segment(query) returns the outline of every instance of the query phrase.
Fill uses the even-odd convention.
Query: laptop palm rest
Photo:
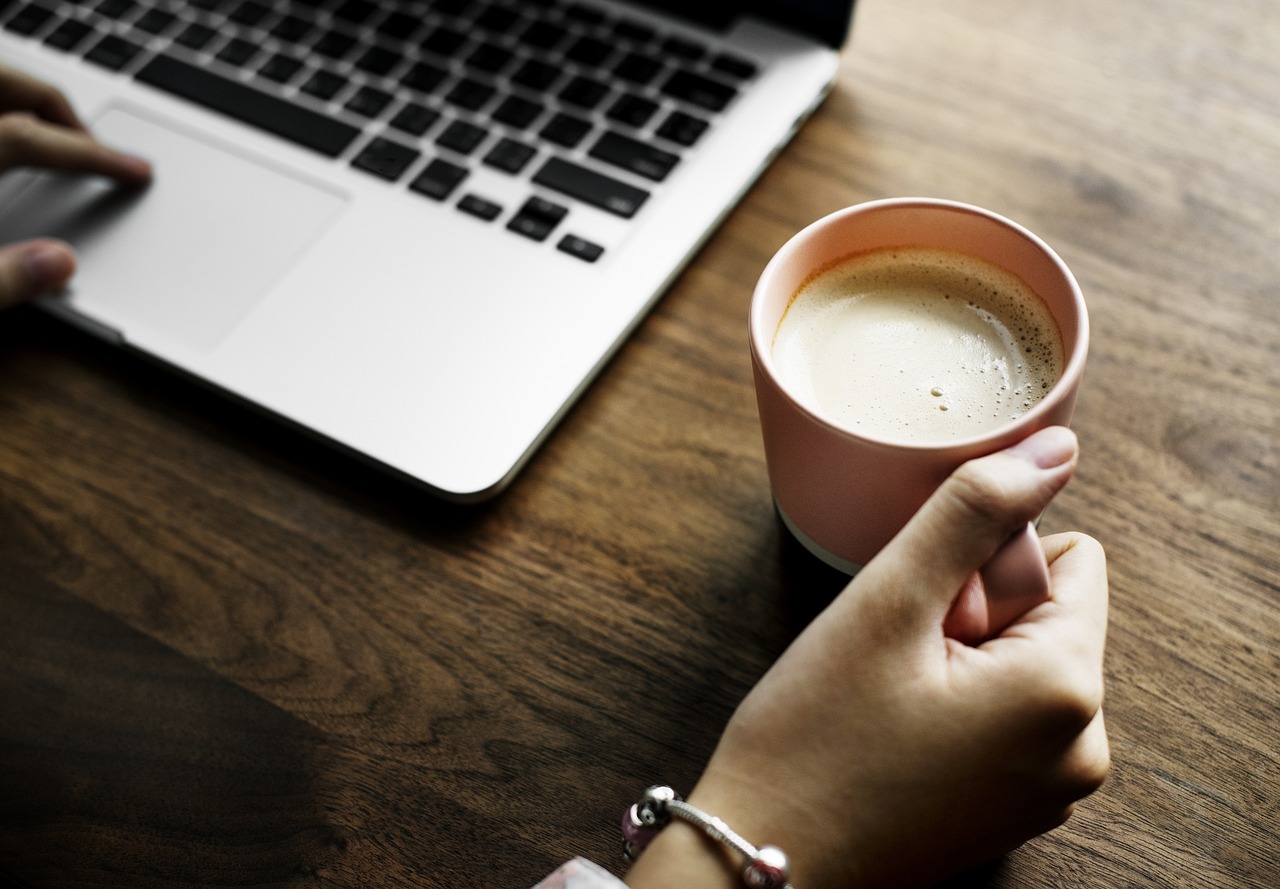
[[[123,188],[103,178],[34,172],[9,195],[0,228],[0,243],[38,236],[60,237],[76,247],[79,267],[67,294],[59,298],[69,309],[121,334],[126,341],[170,343],[201,350],[214,347],[340,214],[347,200],[333,189],[303,179],[147,113],[113,105],[91,127],[105,143],[147,157],[155,167],[154,180],[144,189]]]

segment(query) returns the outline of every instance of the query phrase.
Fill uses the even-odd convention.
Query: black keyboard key
[[[255,0],[247,0],[233,10],[229,16],[230,20],[238,24],[252,27],[262,22],[270,13],[270,7]]]
[[[539,132],[543,139],[568,148],[574,148],[592,131],[592,124],[584,119],[564,113],[556,113]]]
[[[387,76],[399,63],[403,56],[399,53],[393,52],[383,47],[375,46],[365,51],[355,62],[355,66],[364,72],[381,77]]]
[[[46,25],[54,16],[53,10],[35,3],[29,3],[24,6],[5,22],[5,29],[21,35],[28,36],[32,35]]]
[[[545,240],[568,212],[568,208],[536,196],[528,199],[525,203],[508,222],[507,228],[539,242]]]
[[[259,69],[259,75],[273,82],[282,84],[290,81],[303,67],[303,61],[281,53],[277,53],[267,60]]]
[[[417,103],[409,102],[402,107],[390,120],[390,126],[403,132],[416,136],[421,136],[439,119],[440,115],[437,111]]]
[[[646,43],[654,39],[656,33],[653,28],[638,22],[624,20],[619,22],[613,32],[620,38],[637,43]]]
[[[340,60],[350,52],[356,43],[354,38],[342,32],[331,30],[322,34],[313,45],[314,51],[333,60]]]
[[[599,245],[572,234],[567,234],[561,238],[556,248],[561,251],[590,263],[594,262],[604,253],[604,248]]]
[[[431,161],[410,184],[411,190],[437,200],[445,200],[468,175],[468,169],[438,158]]]
[[[312,24],[305,19],[295,15],[286,15],[277,22],[271,29],[270,33],[277,38],[287,43],[300,43],[312,30]]]
[[[466,42],[467,38],[465,34],[452,28],[441,26],[432,31],[422,43],[423,48],[442,57],[448,58],[453,56]]]
[[[610,131],[602,135],[589,151],[590,156],[654,181],[664,180],[679,160],[679,156],[618,133]]]
[[[120,70],[129,64],[141,51],[141,47],[121,37],[114,35],[107,35],[85,54],[85,59],[93,63],[112,70]]]
[[[545,107],[538,103],[519,96],[507,96],[492,113],[493,118],[499,122],[518,129],[523,129],[527,127],[543,113]]]
[[[448,76],[448,71],[441,67],[430,63],[420,62],[412,66],[402,79],[402,83],[411,88],[426,93],[432,93]]]
[[[535,148],[522,142],[504,137],[498,141],[482,160],[485,164],[513,175],[518,174],[533,158],[537,153]]]
[[[680,111],[673,111],[656,130],[657,135],[680,145],[688,147],[695,144],[709,126],[709,122]]]
[[[561,75],[561,69],[546,62],[530,59],[523,63],[511,76],[512,82],[535,92],[542,92],[548,89]]]
[[[509,65],[515,55],[512,51],[496,44],[488,42],[482,42],[467,57],[466,64],[473,69],[492,75],[496,75]]]
[[[378,32],[385,37],[396,41],[407,42],[412,38],[421,24],[421,19],[404,12],[391,12],[377,27]]]
[[[131,0],[103,0],[93,8],[95,12],[105,17],[118,20],[129,14],[134,8],[136,4]]]
[[[498,6],[488,6],[475,18],[475,26],[495,34],[503,34],[513,29],[520,19],[519,13],[509,8]]]
[[[728,54],[719,54],[711,60],[711,68],[736,80],[746,80],[752,77],[757,73],[758,67],[755,63],[741,57]]]
[[[304,82],[300,88],[303,93],[324,101],[330,100],[347,85],[346,79],[330,70],[322,69],[316,71]]]
[[[663,67],[662,61],[654,56],[633,52],[625,55],[614,68],[614,74],[622,79],[641,86],[648,84],[660,73]]]
[[[387,107],[391,103],[393,96],[385,91],[369,86],[364,86],[357,90],[353,96],[345,103],[345,108],[354,113],[370,119],[378,117]]]
[[[560,158],[551,157],[533,177],[533,182],[628,219],[634,215],[649,196],[648,192]]]
[[[478,80],[463,77],[444,96],[445,100],[451,104],[472,111],[477,111],[489,102],[496,93],[495,88]]]
[[[535,20],[520,36],[520,41],[531,48],[543,50],[551,50],[567,37],[567,31],[561,26],[541,20]]]
[[[606,111],[609,118],[637,129],[643,127],[657,111],[659,107],[658,103],[646,98],[633,94],[624,94]]]
[[[455,120],[437,137],[436,143],[460,154],[467,155],[474,151],[478,146],[488,135],[487,131],[478,126],[462,121]]]
[[[232,80],[211,73],[176,59],[164,55],[155,57],[138,71],[137,80],[169,92],[328,156],[337,156],[347,148],[360,132],[357,128],[328,116],[305,109]]]
[[[583,37],[573,42],[565,52],[566,57],[578,64],[589,67],[595,67],[601,65],[613,52],[613,47],[604,41],[593,37]]]
[[[502,210],[501,205],[474,194],[467,194],[459,202],[457,206],[459,210],[487,221],[491,221],[501,214]]]
[[[376,4],[367,0],[346,0],[332,13],[337,18],[352,24],[364,24],[377,9]]]
[[[258,46],[246,40],[239,38],[233,38],[220,49],[216,57],[221,61],[227,64],[238,67],[247,64],[258,52]]]
[[[663,85],[662,92],[667,95],[713,111],[721,111],[737,94],[736,89],[720,82],[696,73],[684,69],[674,72]]]
[[[579,75],[572,78],[558,93],[559,98],[565,102],[588,110],[594,109],[609,92],[609,88],[607,84],[585,76]]]
[[[73,19],[69,19],[64,21],[50,32],[44,39],[45,44],[59,50],[68,51],[72,50],[80,44],[92,31],[92,27],[85,22]]]
[[[400,178],[412,163],[420,156],[417,150],[383,138],[373,138],[356,156],[352,161],[352,166],[389,181],[394,181]]]
[[[175,38],[175,42],[184,47],[194,50],[201,50],[206,46],[217,36],[217,32],[212,28],[202,23],[191,23]]]
[[[594,7],[579,3],[570,3],[564,11],[565,17],[586,25],[603,25],[607,21],[604,13]]]
[[[163,33],[177,20],[177,16],[167,10],[151,9],[143,13],[135,23],[135,27],[144,32],[155,35]]]

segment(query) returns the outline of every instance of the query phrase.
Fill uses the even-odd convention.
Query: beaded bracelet
[[[678,818],[700,829],[711,838],[728,846],[743,858],[742,878],[748,889],[794,889],[789,885],[790,872],[789,861],[781,849],[773,846],[754,847],[720,820],[684,802],[670,787],[657,785],[647,789],[640,801],[632,805],[623,815],[624,856],[632,862],[661,830],[669,824],[672,817]]]

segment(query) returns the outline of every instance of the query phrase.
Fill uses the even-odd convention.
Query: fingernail
[[[23,255],[23,267],[28,281],[32,287],[42,292],[60,288],[74,271],[74,259],[66,247],[50,244],[39,244],[27,249]]]
[[[1077,437],[1070,429],[1060,426],[1054,426],[1040,431],[1008,449],[1008,453],[1027,459],[1041,469],[1051,469],[1068,463],[1075,459],[1078,449]]]

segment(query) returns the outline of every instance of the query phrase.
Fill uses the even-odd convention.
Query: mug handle
[[[989,626],[987,638],[994,637],[1032,608],[1049,599],[1049,574],[1044,552],[1034,525],[1030,523],[1007,541],[980,570],[987,601]]]

